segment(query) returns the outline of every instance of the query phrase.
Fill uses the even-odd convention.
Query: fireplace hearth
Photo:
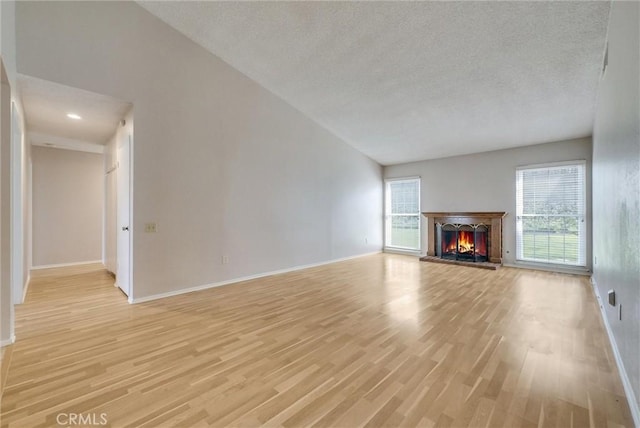
[[[491,269],[496,269],[502,262],[502,218],[507,214],[503,212],[487,212],[439,213],[426,212],[422,214],[428,218],[428,231],[429,235],[427,255],[420,260],[460,264]]]

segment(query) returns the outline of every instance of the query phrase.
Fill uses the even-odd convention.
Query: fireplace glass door
[[[437,256],[445,259],[478,262],[483,262],[488,260],[488,226],[481,224],[468,225],[464,224],[438,224],[437,230],[438,236],[438,244],[436,250]]]

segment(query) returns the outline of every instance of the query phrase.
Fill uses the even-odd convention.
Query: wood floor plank
[[[367,426],[372,427],[633,427],[609,343],[588,281],[585,277],[509,268],[494,271],[420,262],[414,257],[381,254],[130,306],[100,264],[34,271],[25,304],[16,307],[17,343],[2,349],[0,427],[55,426],[60,413],[105,414],[110,427],[268,426],[301,427]]]

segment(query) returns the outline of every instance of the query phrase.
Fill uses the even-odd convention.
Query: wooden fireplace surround
[[[506,216],[507,212],[423,212],[422,214],[427,218],[428,226],[428,241],[427,256],[436,257],[437,234],[436,229],[436,224],[483,224],[489,227],[489,238],[488,259],[490,263],[502,263],[502,219]]]

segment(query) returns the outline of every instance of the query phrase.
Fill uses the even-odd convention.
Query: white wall
[[[33,262],[34,267],[102,260],[102,227],[104,203],[104,162],[102,154],[91,153],[43,147],[32,147],[33,169]]]
[[[589,225],[591,215],[590,184],[591,138],[580,139],[522,147],[518,148],[397,165],[385,167],[384,174],[386,179],[413,176],[421,176],[421,211],[449,212],[486,211],[504,211],[508,213],[503,222],[503,263],[514,264],[516,255],[515,217],[516,205],[516,167],[527,165],[570,160],[587,160],[587,221]],[[422,250],[426,253],[428,234],[425,218],[423,218]],[[587,248],[587,260],[590,260],[590,227],[588,227]]]
[[[2,58],[4,62],[5,70],[9,84],[12,90],[15,91],[17,65],[16,58],[16,27],[15,23],[16,3],[14,0],[8,0],[0,2],[0,8],[1,12],[0,17],[1,30],[2,36],[0,40],[0,46]]]
[[[636,2],[624,2],[614,1],[612,7],[608,33],[609,65],[600,84],[594,130],[593,161],[594,249],[594,277],[600,296],[606,297],[608,289],[614,289],[619,303],[614,307],[604,303],[605,317],[612,331],[630,386],[634,389],[636,425],[640,426],[640,415],[637,410],[640,405],[640,247],[638,243],[640,236],[640,68],[640,5]],[[617,317],[620,303],[622,307],[622,320]]]
[[[103,231],[103,263],[106,269],[115,275],[117,271],[117,170],[116,145],[121,131],[119,128],[106,145],[105,149],[104,160],[105,186],[105,205]]]
[[[133,224],[133,297],[137,298],[235,278],[377,251],[382,247],[382,186],[381,167],[233,68],[184,37],[135,4],[127,2],[20,2],[17,6],[18,69],[22,73],[133,102],[135,114]],[[150,235],[142,231],[146,222],[158,222],[158,232]],[[221,264],[222,255],[229,257],[229,264]]]

